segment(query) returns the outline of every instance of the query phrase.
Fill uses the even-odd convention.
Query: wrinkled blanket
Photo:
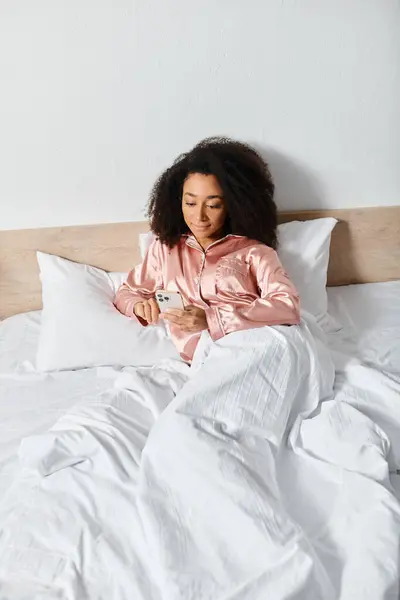
[[[204,335],[191,367],[169,360],[153,368],[125,369],[114,388],[76,404],[49,432],[23,439],[19,452],[23,473],[0,504],[0,597],[14,600],[46,598],[136,600],[253,600],[271,598],[278,600],[380,600],[397,598],[400,515],[399,506],[389,488],[387,459],[391,442],[381,426],[349,403],[334,400],[334,365],[318,329],[304,323],[298,327],[270,327],[231,334],[214,344]],[[280,476],[288,459],[294,479],[310,468],[321,472],[322,479],[311,478],[315,506],[320,502],[331,506],[316,533],[306,528],[308,506],[295,507],[297,499],[283,494]],[[322,480],[334,491],[324,498]]]

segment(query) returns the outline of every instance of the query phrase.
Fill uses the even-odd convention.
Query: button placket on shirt
[[[193,278],[194,282],[198,288],[199,296],[203,303],[205,307],[209,308],[209,303],[204,300],[201,288],[201,279],[205,264],[206,260],[207,254],[212,247],[219,244],[225,240],[230,237],[237,237],[230,234],[228,235],[221,239],[213,243],[204,251],[197,243],[195,244],[188,238],[186,244],[200,252],[201,252],[202,256],[202,260],[198,277]]]
[[[201,277],[203,272],[206,259],[206,252],[203,252],[201,265],[199,274],[195,281],[196,285],[198,286],[199,294],[200,297],[205,305],[208,307],[208,303],[204,300],[201,288]]]
[[[196,285],[198,285],[200,291],[200,286],[201,276],[204,268],[205,260],[205,252],[202,257],[202,261],[200,267],[200,269],[197,275],[197,276],[194,277],[194,281]]]
[[[197,276],[193,278],[194,283],[198,286],[199,292],[201,298],[201,291],[200,287],[201,277],[205,262],[206,254],[198,245],[195,245],[188,240],[187,245],[193,248],[202,254],[202,261],[201,263],[199,272]]]

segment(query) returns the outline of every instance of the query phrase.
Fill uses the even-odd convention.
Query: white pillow
[[[125,366],[130,365],[152,365],[164,358],[179,359],[178,352],[167,334],[163,325],[143,327],[135,320],[124,316],[113,306],[114,292],[127,275],[118,273],[110,274],[98,268],[73,262],[59,257],[38,252],[37,255],[40,271],[43,304],[42,321],[37,356],[37,369],[43,371],[81,368],[105,365]]]
[[[139,243],[141,258],[144,259],[148,249],[152,242],[156,237],[154,233],[150,231],[146,233],[144,233],[139,235]]]
[[[281,261],[300,296],[301,308],[314,316],[322,328],[329,329],[331,320],[327,312],[327,296],[326,287],[331,233],[338,220],[333,218],[323,218],[307,221],[293,221],[278,226],[279,245],[278,252]],[[152,231],[141,235],[139,240],[142,259],[154,238]]]
[[[301,309],[308,312],[314,316],[321,327],[326,330],[330,328],[331,319],[328,314],[328,303],[326,286],[331,236],[332,231],[338,221],[333,218],[322,218],[303,222],[297,221],[282,224],[278,226],[279,244],[278,253],[281,261],[300,296],[300,303]]]

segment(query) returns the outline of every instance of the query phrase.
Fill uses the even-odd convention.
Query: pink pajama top
[[[115,304],[119,311],[129,317],[136,318],[133,311],[135,303],[154,297],[156,290],[179,291],[185,305],[193,305],[205,310],[210,336],[215,341],[227,334],[240,330],[271,325],[289,325],[298,324],[300,320],[298,295],[282,266],[276,252],[266,245],[242,236],[229,235],[213,243],[205,251],[192,235],[182,236],[178,244],[171,249],[157,240],[152,243],[143,262],[129,273],[127,280],[116,293]],[[177,326],[170,324],[171,336],[183,359],[191,361],[201,333],[182,332]]]

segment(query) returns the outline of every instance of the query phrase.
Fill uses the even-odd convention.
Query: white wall
[[[269,156],[278,189],[277,200],[282,209],[400,204],[400,7],[396,0],[88,0],[0,0],[0,229],[141,219],[152,180],[179,154],[207,135],[226,134],[254,143]]]

